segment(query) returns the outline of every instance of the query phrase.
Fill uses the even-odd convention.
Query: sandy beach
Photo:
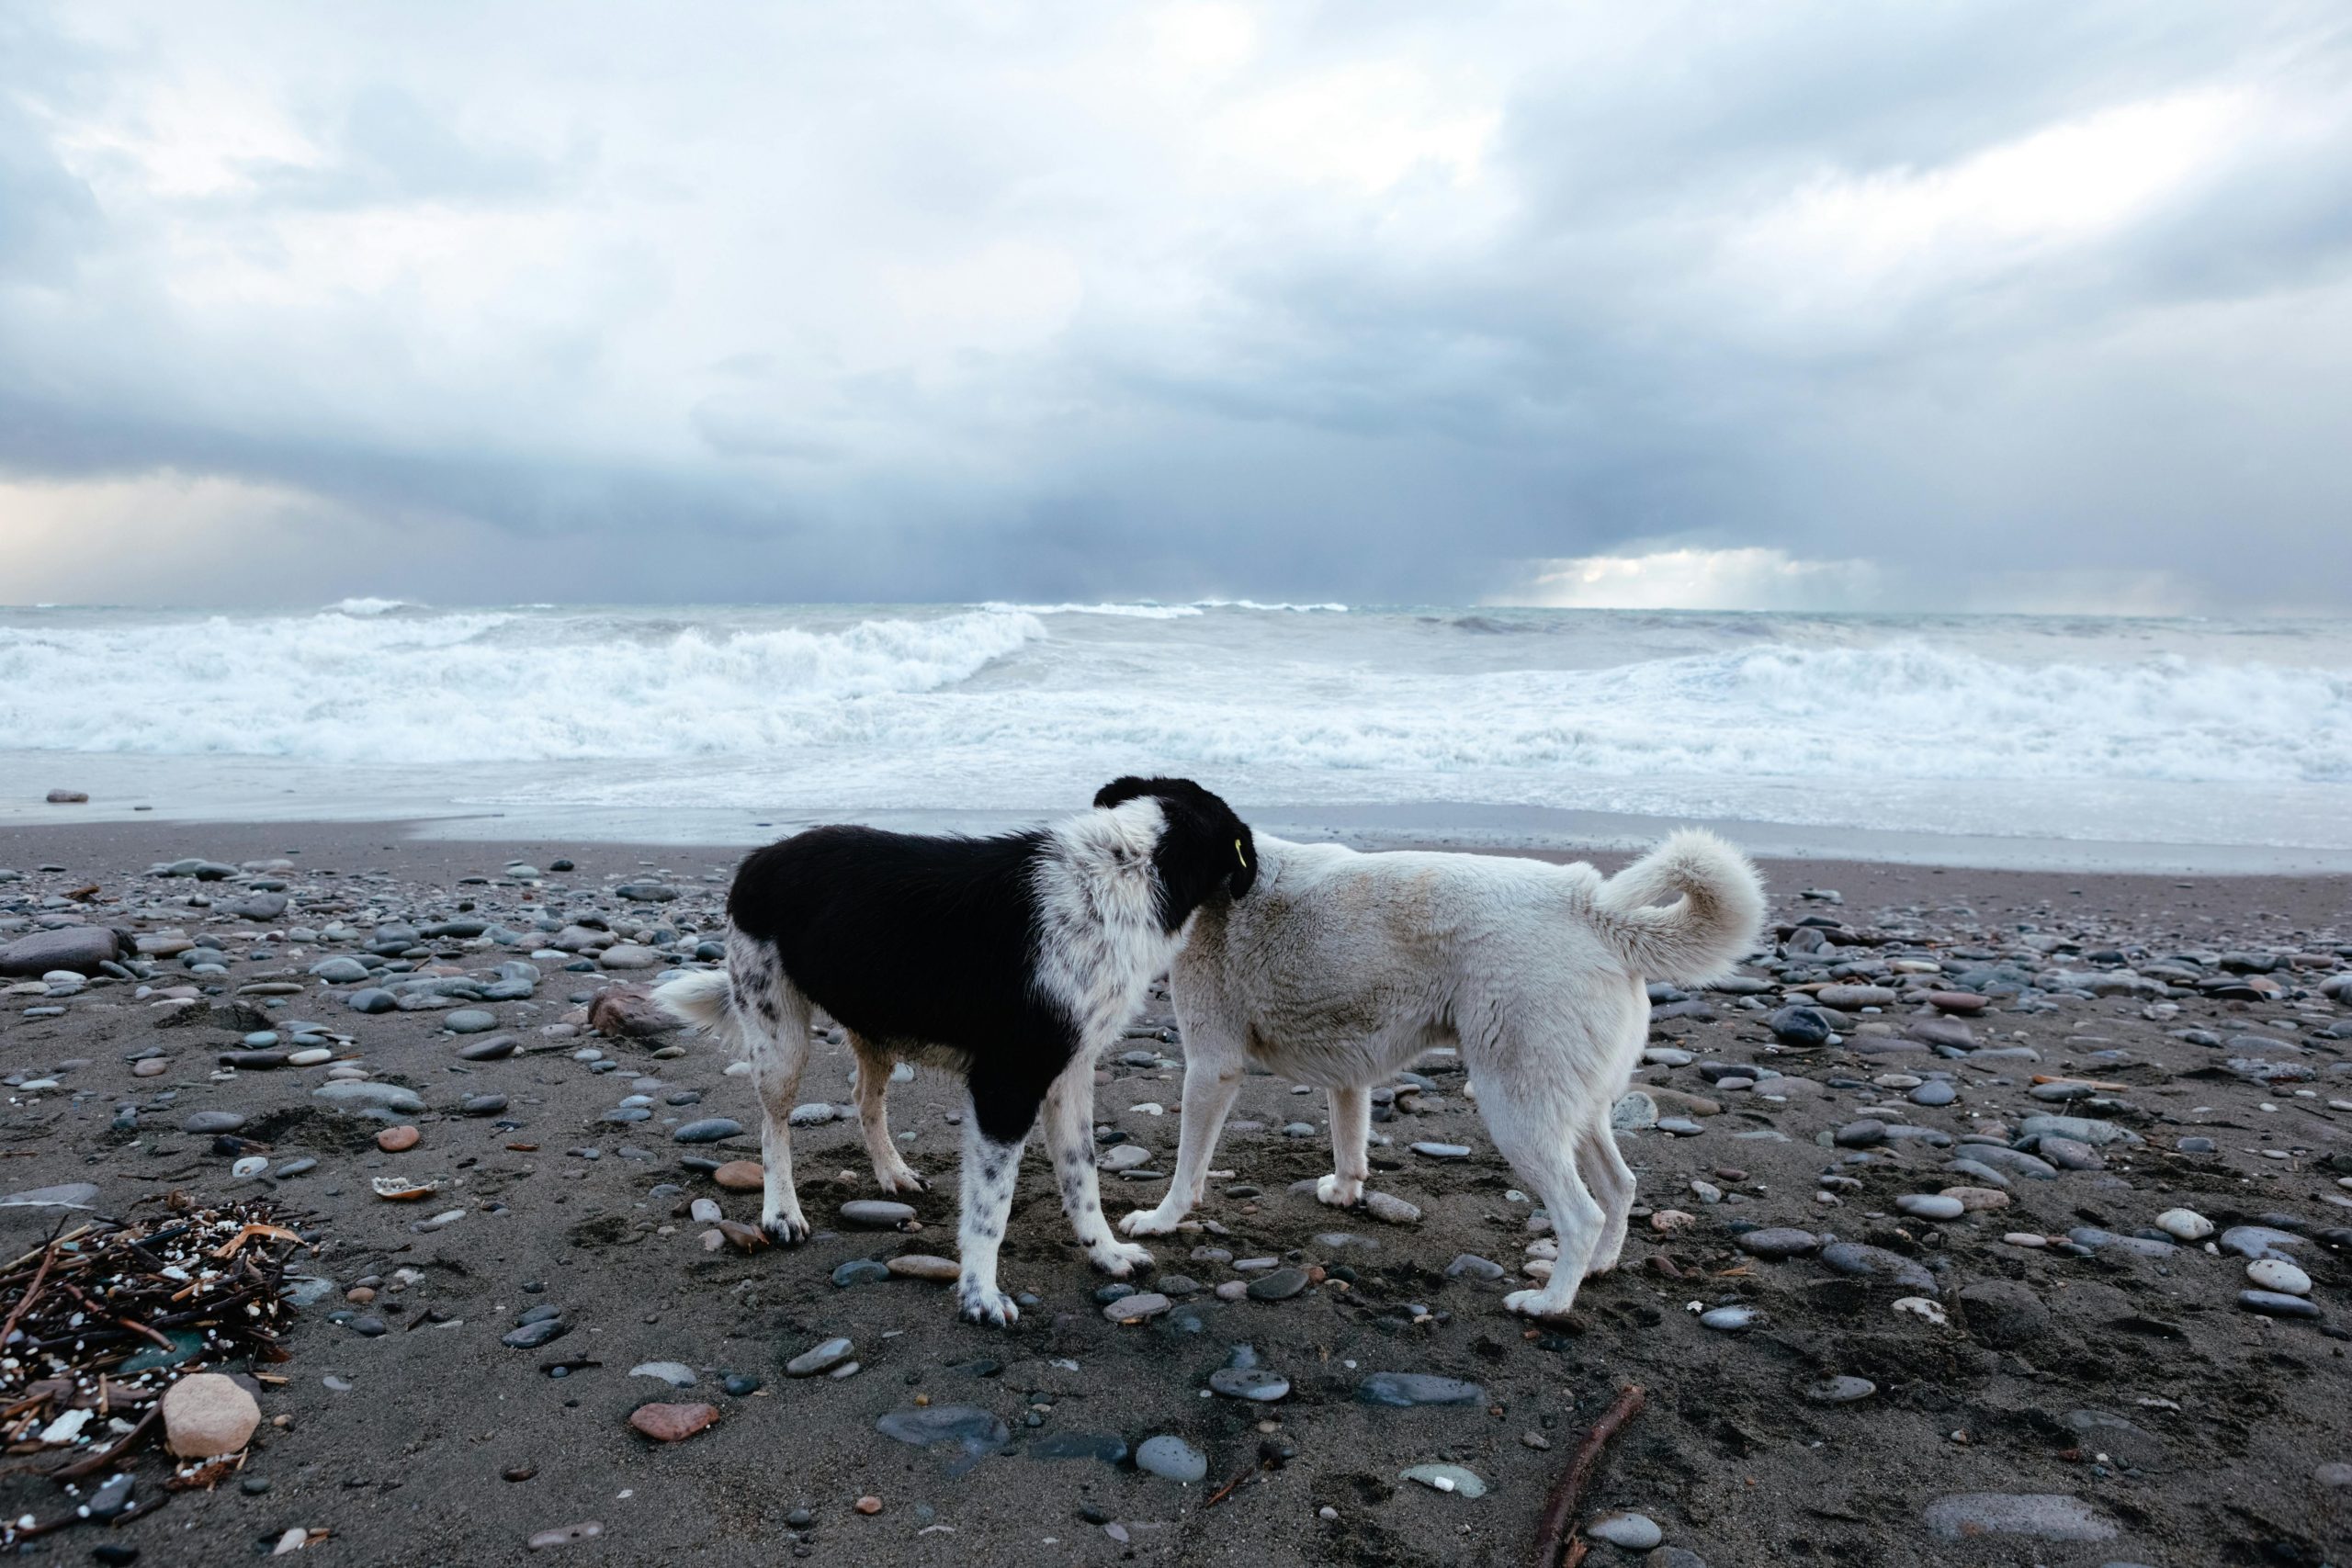
[[[757,1195],[720,1187],[711,1167],[757,1157],[756,1104],[718,1051],[679,1036],[599,1033],[589,1002],[688,962],[715,932],[736,849],[413,838],[401,824],[160,822],[12,829],[0,856],[0,953],[41,929],[110,928],[119,955],[81,984],[15,975],[1,1025],[0,1196],[88,1183],[84,1208],[0,1207],[10,1258],[67,1222],[157,1215],[166,1195],[267,1202],[305,1238],[288,1272],[311,1280],[282,1363],[251,1367],[265,1424],[241,1468],[209,1486],[166,1492],[173,1463],[151,1442],[121,1460],[144,1506],[126,1524],[79,1523],[28,1543],[35,1559],[242,1564],[307,1530],[306,1561],[379,1564],[619,1562],[1453,1564],[1521,1562],[1548,1487],[1621,1386],[1640,1384],[1648,1404],[1610,1450],[1583,1512],[1642,1515],[1600,1563],[2323,1563],[2352,1549],[2352,878],[2110,876],[1793,860],[1765,862],[1777,939],[1727,989],[1660,998],[1621,1139],[1642,1185],[1624,1268],[1587,1286],[1572,1321],[1532,1326],[1499,1307],[1545,1244],[1449,1058],[1430,1057],[1380,1110],[1373,1185],[1419,1210],[1406,1225],[1324,1208],[1294,1188],[1329,1168],[1325,1104],[1272,1076],[1248,1079],[1195,1231],[1155,1242],[1163,1314],[1119,1324],[1031,1160],[1003,1258],[1025,1315],[1011,1335],[960,1325],[943,1285],[888,1271],[894,1257],[954,1254],[956,1086],[929,1071],[893,1092],[893,1122],[931,1188],[903,1228],[859,1228],[840,1210],[876,1191],[855,1132],[845,1051],[818,1049],[796,1156],[816,1237],[798,1250],[738,1251],[690,1206],[755,1221]],[[1154,1201],[1174,1145],[1183,1052],[1162,993],[1099,1076],[1106,1207]],[[0,1498],[9,1518],[51,1522],[77,1504],[47,1473],[110,1439],[95,1423],[80,1442],[46,1447],[14,1429]],[[1381,1404],[1377,1373],[1429,1374],[1476,1385],[1453,1404]],[[1265,1404],[1209,1392],[1241,1346],[1288,1386]],[[712,1406],[707,1429],[662,1444],[628,1424],[650,1402]],[[1165,1435],[1204,1462],[1193,1484],[1138,1469],[1135,1450]],[[2249,1261],[2267,1255],[2305,1282],[2245,1305]],[[537,1346],[503,1343],[535,1307],[563,1325]],[[440,976],[433,1005],[355,1011]],[[435,1186],[415,1203],[375,1196],[387,1175]],[[840,1337],[810,1377],[786,1363]],[[393,1125],[422,1134],[396,1154],[375,1140]],[[321,1098],[334,1079],[388,1091]]]

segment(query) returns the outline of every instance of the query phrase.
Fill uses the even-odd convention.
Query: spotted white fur
[[[1077,1046],[1041,1108],[1046,1140],[1065,1211],[1092,1263],[1120,1278],[1153,1262],[1148,1250],[1115,1237],[1102,1213],[1092,1149],[1093,1075],[1096,1060],[1136,1012],[1148,986],[1182,948],[1189,924],[1165,930],[1153,857],[1167,823],[1159,801],[1145,795],[1068,818],[1049,828],[1032,878],[1040,936],[1032,984],[1068,1014]],[[685,975],[657,988],[654,998],[686,1023],[735,1044],[748,1059],[763,1106],[763,1228],[779,1241],[796,1244],[809,1233],[793,1186],[788,1118],[808,1056],[813,1006],[787,977],[772,944],[730,931],[725,971]],[[997,1285],[997,1265],[1026,1136],[1006,1144],[991,1140],[967,1108],[963,1137],[958,1305],[974,1321],[1003,1326],[1018,1318],[1018,1307]],[[877,1180],[888,1191],[921,1190],[922,1182],[902,1159],[888,1132],[886,1103],[890,1065],[900,1058],[955,1066],[961,1057],[923,1042],[875,1041],[854,1035],[860,1125]]]

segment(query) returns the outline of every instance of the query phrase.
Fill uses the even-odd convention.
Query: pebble
[[[673,1134],[673,1142],[684,1144],[701,1144],[716,1142],[740,1134],[743,1130],[740,1123],[729,1118],[715,1117],[690,1122],[677,1128]]]
[[[184,1377],[165,1392],[161,1404],[166,1444],[172,1453],[185,1460],[237,1453],[244,1448],[261,1421],[261,1412],[253,1395],[232,1379],[220,1373],[198,1372]]]
[[[1878,1385],[1867,1379],[1856,1376],[1841,1375],[1823,1378],[1806,1385],[1804,1396],[1813,1403],[1835,1404],[1853,1403],[1869,1398],[1876,1393]]]
[[[528,1537],[526,1542],[527,1550],[537,1551],[572,1544],[599,1538],[604,1534],[604,1526],[599,1521],[586,1521],[538,1531]]]
[[[647,1437],[664,1443],[681,1441],[705,1429],[717,1419],[718,1413],[716,1407],[707,1404],[679,1404],[655,1403],[638,1407],[628,1417],[628,1425]]]
[[[764,1182],[764,1168],[758,1161],[736,1160],[721,1164],[711,1175],[715,1183],[726,1190],[754,1191],[763,1190]]]
[[[1251,1299],[1261,1301],[1277,1301],[1288,1299],[1306,1290],[1310,1282],[1306,1270],[1299,1268],[1290,1267],[1272,1270],[1250,1280],[1246,1287],[1246,1293]]]
[[[1460,1160],[1468,1158],[1472,1152],[1469,1146],[1453,1144],[1430,1142],[1420,1142],[1410,1145],[1411,1151],[1429,1158],[1442,1160]]]
[[[2312,1280],[2308,1274],[2294,1263],[2277,1258],[2263,1258],[2249,1262],[2245,1269],[2250,1283],[2259,1290],[2292,1296],[2306,1296],[2312,1292]]]
[[[1483,1496],[1487,1490],[1487,1483],[1472,1472],[1456,1464],[1428,1463],[1410,1467],[1399,1472],[1399,1479],[1417,1483],[1432,1490],[1474,1499]]]
[[[1403,1408],[1422,1406],[1480,1405],[1487,1404],[1486,1391],[1477,1383],[1433,1374],[1381,1371],[1369,1374],[1359,1384],[1354,1396],[1359,1403]]]
[[[415,1126],[403,1124],[383,1129],[377,1134],[374,1140],[378,1146],[386,1152],[398,1153],[413,1147],[420,1141],[421,1134]]]
[[[1153,1292],[1139,1292],[1121,1297],[1103,1307],[1102,1315],[1110,1321],[1122,1324],[1142,1322],[1164,1314],[1173,1307],[1173,1302],[1164,1294]]]
[[[932,1255],[910,1254],[892,1258],[887,1261],[888,1271],[894,1276],[940,1282],[952,1282],[960,1277],[960,1265],[954,1259]]]
[[[854,1353],[854,1342],[846,1337],[838,1337],[824,1341],[785,1362],[784,1371],[788,1377],[806,1378],[827,1373],[850,1359]]]
[[[2119,1529],[2080,1498],[2063,1495],[1962,1494],[1937,1498],[1925,1508],[1923,1518],[1930,1531],[1943,1540],[1960,1542],[1988,1535],[2012,1535],[2050,1541],[2087,1542],[2111,1540]]]
[[[1182,1439],[1171,1435],[1162,1434],[1146,1439],[1135,1449],[1135,1463],[1138,1469],[1185,1484],[1198,1483],[1205,1477],[1207,1471],[1206,1456]]]
[[[852,1200],[840,1205],[839,1213],[843,1223],[857,1227],[874,1229],[896,1229],[917,1218],[917,1212],[910,1204],[885,1200]]]
[[[1227,1397],[1259,1403],[1270,1403],[1283,1399],[1292,1390],[1288,1380],[1267,1369],[1252,1366],[1229,1366],[1216,1370],[1210,1374],[1209,1385],[1213,1392]]]
[[[696,1375],[691,1368],[675,1361],[648,1361],[630,1368],[630,1377],[651,1377],[679,1388],[694,1386],[697,1381]]]
[[[1770,1259],[1782,1259],[1816,1251],[1822,1246],[1822,1237],[1811,1232],[1792,1227],[1767,1227],[1742,1233],[1732,1239],[1735,1247],[1752,1256]]]
[[[1965,1205],[1960,1199],[1940,1194],[1902,1194],[1895,1199],[1895,1206],[1902,1213],[1919,1218],[1939,1221],[1957,1219],[1965,1212]]]
[[[1743,1332],[1762,1321],[1762,1314],[1754,1308],[1744,1304],[1730,1304],[1707,1310],[1700,1314],[1699,1321],[1702,1326],[1714,1331],[1731,1333]]]
[[[1645,1551],[1659,1545],[1663,1539],[1662,1529],[1647,1516],[1632,1511],[1618,1511],[1599,1516],[1586,1523],[1584,1533],[1590,1537],[1629,1551]]]
[[[1837,1242],[1824,1247],[1820,1255],[1822,1261],[1838,1273],[1857,1277],[1884,1279],[1922,1295],[1940,1296],[1940,1285],[1924,1266],[1888,1250],[1858,1243]]]
[[[450,1011],[443,1020],[444,1028],[453,1033],[464,1034],[487,1033],[496,1029],[498,1021],[495,1014],[485,1010],[472,1009],[462,1009]]]

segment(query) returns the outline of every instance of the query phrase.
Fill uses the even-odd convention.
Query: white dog
[[[1340,1207],[1361,1202],[1367,1173],[1370,1090],[1432,1046],[1457,1045],[1494,1143],[1551,1215],[1560,1252],[1546,1287],[1510,1293],[1506,1306],[1534,1317],[1566,1314],[1584,1277],[1616,1265],[1636,1183],[1615,1144],[1609,1117],[1641,1055],[1649,1010],[1645,980],[1696,985],[1722,976],[1754,947],[1765,907],[1757,871],[1740,852],[1710,833],[1687,829],[1608,880],[1589,866],[1462,853],[1372,853],[1258,836],[1259,878],[1250,898],[1206,902],[1170,973],[1186,1056],[1179,1165],[1164,1201],[1122,1220],[1127,1235],[1167,1234],[1198,1203],[1217,1137],[1248,1060],[1329,1092],[1335,1169],[1317,1185],[1322,1201]]]

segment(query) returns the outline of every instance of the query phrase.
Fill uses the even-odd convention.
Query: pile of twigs
[[[174,1192],[163,1215],[129,1222],[95,1218],[0,1267],[0,1454],[27,1457],[8,1469],[38,1472],[64,1485],[114,1469],[160,1425],[161,1395],[188,1372],[232,1362],[265,1365],[288,1359],[279,1340],[294,1312],[281,1295],[287,1261],[306,1244],[262,1202],[200,1208]],[[85,1508],[44,1524],[19,1517],[0,1523],[0,1547],[79,1521]]]

